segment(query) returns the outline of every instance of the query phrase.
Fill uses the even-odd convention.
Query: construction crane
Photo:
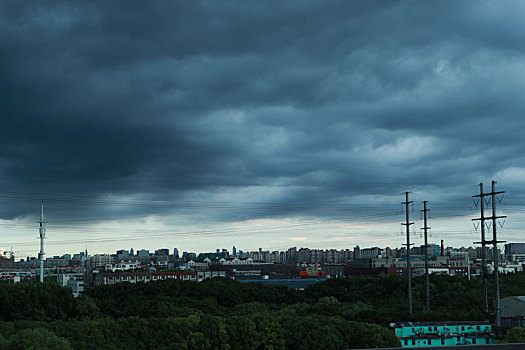
[[[0,251],[0,259],[2,262],[2,268],[3,274],[1,274],[5,277],[9,277],[13,268],[14,257],[15,257],[14,253],[12,250],[8,251],[7,250],[5,251]]]

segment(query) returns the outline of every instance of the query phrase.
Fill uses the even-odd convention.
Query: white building
[[[57,283],[62,286],[69,286],[72,290],[73,296],[77,298],[80,294],[84,292],[84,275],[82,274],[58,274],[57,277]]]
[[[108,264],[106,264],[105,269],[107,271],[113,271],[111,272],[119,271],[123,271],[128,270],[137,269],[139,266],[138,262],[133,262],[129,261],[127,262],[123,262]]]
[[[91,257],[90,258],[91,262],[91,266],[96,268],[97,267],[103,267],[107,265],[108,264],[112,264],[114,261],[113,257],[109,254],[96,254]]]
[[[171,279],[175,279],[198,282],[216,277],[226,277],[226,271],[178,271],[174,272],[158,272],[154,273],[146,272],[127,272],[103,273],[96,276],[95,285],[109,285],[124,282],[134,283],[156,281]]]
[[[235,257],[231,258],[222,258],[218,260],[219,264],[226,265],[240,265],[253,264],[254,260],[251,258],[242,258]]]

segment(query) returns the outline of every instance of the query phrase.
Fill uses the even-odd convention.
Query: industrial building
[[[486,344],[495,344],[495,337],[492,332],[491,325],[485,322],[400,322],[390,324],[396,335],[400,340],[402,347],[422,347],[445,346],[467,345]]]

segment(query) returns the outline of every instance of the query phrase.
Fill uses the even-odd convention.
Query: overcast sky
[[[497,213],[509,215],[497,237],[512,242],[523,241],[525,190],[524,92],[525,88],[525,3],[521,1],[342,1],[89,1],[1,1],[0,6],[0,250],[12,248],[19,256],[36,254],[40,203],[44,199],[48,224],[46,255],[89,249],[90,253],[109,252],[122,248],[171,249],[207,251],[236,245],[238,249],[286,249],[291,246],[319,248],[352,248],[356,245],[399,247],[403,241],[401,204],[405,191],[412,191],[415,244],[421,244],[419,213],[423,199],[429,201],[433,243],[462,246],[480,239],[470,220],[479,215],[471,199],[482,181],[489,192],[491,179],[498,182],[496,189],[507,191]]]

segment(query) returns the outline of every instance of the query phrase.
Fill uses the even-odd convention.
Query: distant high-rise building
[[[183,252],[182,257],[183,261],[185,262],[196,259],[197,256],[196,253],[192,252]]]
[[[118,260],[126,260],[130,258],[130,255],[128,250],[117,250],[116,255]]]
[[[382,250],[378,247],[374,247],[370,248],[360,249],[359,246],[356,246],[357,250],[358,248],[360,258],[370,258],[375,259],[382,255]],[[354,251],[355,253],[355,249],[354,247]]]
[[[139,258],[140,260],[140,258],[144,259],[148,257],[149,257],[150,253],[149,250],[143,249],[141,249],[137,251],[137,255]]]
[[[356,245],[354,249],[354,259],[359,259],[361,258],[360,249],[359,245]]]
[[[74,254],[72,259],[75,260],[79,261],[84,260],[86,256],[85,253],[86,252],[80,252],[76,254]]]
[[[235,246],[233,246],[232,250],[232,254],[233,256],[237,256],[237,250]]]
[[[433,256],[440,256],[441,252],[440,246],[436,244],[428,244],[427,250],[428,254],[428,256],[432,257]],[[421,245],[419,250],[420,250],[419,254],[423,255],[424,253],[424,245]]]
[[[179,259],[179,252],[177,248],[174,248],[173,251],[173,255],[175,259]]]
[[[168,256],[169,254],[169,249],[165,248],[161,248],[163,249],[159,249],[155,250],[155,256]]]
[[[105,267],[106,263],[107,264],[113,263],[113,259],[110,254],[96,254],[90,258],[92,268],[101,267]]]
[[[505,244],[504,249],[505,259],[508,261],[523,261],[523,259],[525,255],[525,243],[507,243],[509,244]]]

